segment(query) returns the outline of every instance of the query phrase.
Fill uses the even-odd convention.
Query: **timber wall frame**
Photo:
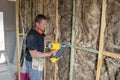
[[[74,55],[75,49],[79,49],[85,51],[87,51],[93,53],[97,53],[98,55],[97,70],[96,76],[96,80],[100,80],[100,76],[103,60],[103,58],[101,57],[106,56],[114,58],[119,58],[120,60],[120,54],[114,53],[113,53],[106,51],[103,50],[104,46],[104,33],[106,26],[106,17],[105,19],[106,15],[105,17],[106,14],[107,0],[102,0],[102,8],[101,23],[100,35],[100,39],[99,43],[100,43],[99,47],[99,51],[94,49],[79,47],[81,46],[75,46],[74,43],[74,39],[75,33],[74,29],[75,25],[75,6],[76,0],[73,0],[73,8],[72,23],[72,28],[71,43],[71,50],[70,65],[69,80],[73,80],[73,71],[74,59]],[[20,34],[19,31],[19,0],[16,0],[16,37],[17,53],[17,59],[18,65],[17,63],[18,75],[18,80],[20,80],[20,56],[19,41],[19,36],[23,34]],[[58,10],[56,12],[56,25],[58,25],[58,20],[57,22],[58,18],[58,14],[57,12]],[[45,2],[46,0],[45,1],[43,0],[44,4],[43,2],[43,12],[45,12],[44,8],[45,6]],[[57,6],[56,6],[57,8],[55,9],[58,9],[58,3],[57,2],[59,1],[57,0],[56,0],[56,4]],[[54,80],[56,77],[56,73],[53,75],[55,75]]]

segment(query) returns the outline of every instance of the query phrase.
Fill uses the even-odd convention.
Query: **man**
[[[49,37],[49,36],[44,34],[48,21],[47,17],[41,14],[40,14],[36,16],[35,21],[35,27],[29,31],[29,32],[26,38],[26,52],[25,56],[26,60],[26,65],[28,69],[30,77],[30,80],[40,80],[42,76],[42,73],[43,71],[34,70],[32,67],[32,62],[33,58],[43,58],[51,56],[53,54],[55,55],[57,51],[46,52],[42,52],[44,51],[44,39],[45,37]]]

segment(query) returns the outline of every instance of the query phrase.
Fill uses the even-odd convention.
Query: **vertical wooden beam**
[[[43,14],[43,4],[44,0],[40,0],[39,7],[39,13],[42,14]]]
[[[46,15],[46,10],[47,0],[43,0],[43,14]]]
[[[74,46],[75,34],[74,28],[75,26],[75,4],[76,4],[75,0],[73,0],[73,7],[72,20],[72,29],[71,42],[71,46]],[[70,60],[70,67],[69,80],[73,80],[73,70],[74,60],[74,56],[75,48],[73,47],[71,47],[71,51]]]
[[[56,27],[58,30],[58,24],[59,26],[58,20],[58,16],[59,18],[58,13],[58,0],[56,0]],[[54,80],[57,80],[58,68],[58,67],[57,63],[54,63]],[[58,32],[55,37],[55,41],[58,41],[59,33],[60,32]]]
[[[17,51],[17,64],[18,76],[18,80],[20,80],[20,53],[19,40],[19,0],[16,0],[16,39]]]
[[[101,24],[100,37],[100,39],[99,44],[100,42],[99,47],[99,51],[98,58],[97,69],[96,80],[99,80],[100,79],[100,75],[103,61],[103,57],[102,54],[104,46],[104,33],[106,25],[106,8],[107,4],[106,1],[108,0],[102,0],[102,11]]]
[[[46,59],[44,62],[44,71],[43,80],[46,80]],[[44,50],[45,52],[45,49]]]
[[[27,21],[27,16],[26,18],[27,14],[27,2],[28,1],[24,0],[25,1],[24,10],[24,19],[25,19],[23,23],[26,25]],[[23,24],[22,27],[23,29]]]
[[[57,63],[54,63],[54,80],[57,80],[58,68],[58,67]]]
[[[58,19],[59,18],[58,11],[58,0],[56,0],[56,25],[55,25],[57,29],[59,28],[58,25],[59,24]],[[55,41],[58,41],[59,33],[58,31],[58,33],[55,37]]]
[[[43,14],[46,15],[46,8],[47,0],[43,0]],[[46,63],[46,59],[44,62],[44,73],[43,80],[46,80],[46,74],[47,70],[46,72],[46,65],[47,67]],[[44,44],[46,44],[46,41],[44,39]],[[44,52],[46,52],[45,48],[44,47]],[[46,31],[46,30],[45,29],[45,31]]]

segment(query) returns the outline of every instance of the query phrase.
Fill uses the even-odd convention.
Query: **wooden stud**
[[[20,53],[19,40],[19,0],[16,0],[16,39],[17,51],[17,64],[18,76],[18,80],[20,80]]]
[[[46,59],[44,62],[44,73],[43,80],[46,80]],[[44,48],[44,50],[45,50],[45,49]]]
[[[56,27],[58,30],[58,24],[59,26],[58,19],[59,15],[58,14],[58,0],[56,0]],[[54,63],[54,80],[57,80],[58,68],[58,67],[57,63]],[[60,32],[58,32],[55,37],[55,41],[58,41],[59,33]]]
[[[74,46],[75,34],[74,28],[75,26],[75,2],[76,4],[75,0],[73,0],[73,11],[72,15],[73,13],[72,20],[72,29],[71,42],[71,46]],[[71,51],[70,60],[70,67],[69,80],[73,80],[73,72],[74,58],[74,53],[75,55],[74,51],[75,53],[75,48],[73,47],[71,47]]]
[[[43,14],[46,15],[46,8],[47,0],[43,0]],[[43,80],[46,80],[46,71],[47,73],[46,69],[46,65],[47,67],[46,63],[46,59],[44,62],[44,73]],[[46,44],[46,40],[44,40],[44,44]],[[45,49],[44,47],[44,52],[46,52]]]
[[[40,0],[39,9],[39,13],[42,14],[43,14],[43,1],[45,0]]]
[[[26,37],[27,35],[28,34],[20,33],[19,32],[19,36],[21,36]]]
[[[47,5],[46,7],[47,3],[47,0],[43,0],[43,14],[46,15],[46,9]]]
[[[56,0],[56,25],[55,25],[57,29],[59,29],[58,24],[59,26],[58,17],[59,19],[58,10],[58,0]],[[57,41],[59,36],[59,31],[55,37],[55,41]]]
[[[57,63],[54,63],[54,80],[57,80],[58,68],[58,67]]]
[[[120,54],[116,53],[112,53],[107,51],[103,51],[102,54],[102,55],[111,57],[116,58],[120,58]]]
[[[20,22],[23,24],[24,23],[26,25],[27,23],[27,1],[25,0],[25,3],[26,5],[24,5],[24,9],[25,7],[24,11],[24,22],[23,22],[22,23],[23,20]],[[21,27],[23,28],[23,25]],[[22,17],[21,15],[20,17]]]
[[[101,24],[100,37],[100,39],[99,44],[100,42],[99,47],[99,51],[98,58],[97,69],[96,80],[99,80],[100,78],[100,74],[102,66],[103,58],[102,54],[104,46],[104,33],[106,25],[106,15],[105,17],[106,13],[106,9],[107,5],[106,1],[108,0],[102,0],[102,11]]]
[[[43,80],[46,80],[46,71],[47,73],[46,69],[46,65],[47,67],[46,63],[46,59],[44,62],[44,73]],[[44,11],[46,7],[45,5],[46,1],[45,3],[46,0],[43,0],[43,13],[45,16],[45,11]],[[46,44],[46,40],[44,40],[44,44]],[[46,52],[45,47],[44,48],[44,52]]]
[[[74,46],[76,45],[72,46],[71,44],[71,47],[75,47],[73,48],[77,49],[89,52],[92,54],[98,54],[99,51],[95,49],[83,47],[79,46]]]

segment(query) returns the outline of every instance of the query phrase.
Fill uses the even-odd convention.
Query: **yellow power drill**
[[[55,50],[59,51],[55,54],[57,55],[53,55],[50,57],[50,61],[54,63],[56,63],[59,59],[62,54],[63,54],[66,49],[67,49],[68,45],[57,42],[49,42],[46,47],[51,50]]]

